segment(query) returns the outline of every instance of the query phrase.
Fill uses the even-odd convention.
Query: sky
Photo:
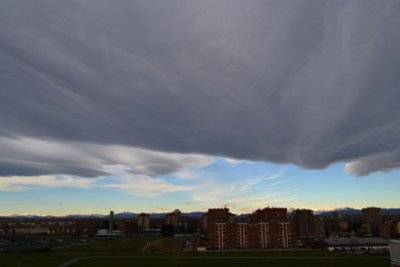
[[[161,212],[177,208],[188,211],[227,206],[236,212],[247,212],[267,206],[304,207],[318,210],[365,206],[400,207],[398,196],[400,157],[400,33],[400,1],[378,1],[262,0],[258,1],[132,0],[101,1],[3,0],[0,4],[0,214],[85,214],[129,211]]]

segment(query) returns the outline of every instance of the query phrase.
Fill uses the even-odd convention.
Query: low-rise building
[[[330,251],[337,250],[344,250],[353,251],[357,250],[368,251],[385,251],[389,250],[389,244],[388,240],[380,238],[357,238],[354,237],[350,238],[332,238],[324,239],[324,244]]]

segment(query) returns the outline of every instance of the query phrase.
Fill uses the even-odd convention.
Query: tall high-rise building
[[[109,232],[112,232],[113,231],[114,221],[114,212],[112,211],[110,211],[109,220]]]
[[[206,227],[208,227],[207,223],[208,225],[208,219],[207,214],[204,214],[201,219],[201,230],[204,232],[206,232],[208,228]]]
[[[271,208],[267,207],[269,208],[260,209],[256,210],[252,215],[253,221],[260,222],[275,220],[287,220],[288,218],[287,208]]]
[[[150,215],[145,213],[140,213],[137,217],[137,227],[139,232],[144,232],[149,229],[150,225]]]
[[[223,208],[221,209],[209,209],[207,215],[208,244],[208,247],[214,249],[219,249],[219,250],[231,248],[234,244],[232,238],[234,234],[234,223],[232,219],[232,215],[230,213],[228,208]]]
[[[237,222],[235,231],[237,234],[237,245],[240,249],[244,249],[248,248],[249,241],[248,234],[248,223],[238,223]]]
[[[367,236],[372,236],[376,237],[380,235],[380,226],[381,226],[383,222],[380,208],[373,207],[370,207],[362,209],[363,220],[364,224],[366,224],[369,226],[370,232]]]
[[[275,209],[271,208],[267,208],[262,210],[258,210],[252,214],[251,219],[247,221],[236,222],[235,216],[229,212],[229,209],[226,208],[222,209],[209,209],[207,214],[208,246],[211,249],[243,249],[252,248],[256,249],[279,248],[288,248],[294,246],[295,236],[293,223],[288,217],[287,210],[279,208]]]
[[[380,225],[379,230],[380,237],[386,239],[390,239],[392,235],[392,223],[390,222],[385,222]]]
[[[181,212],[177,209],[172,212],[167,214],[165,218],[165,224],[167,225],[171,225],[175,228],[177,228],[179,220],[180,220],[181,216]]]
[[[315,237],[319,239],[323,239],[326,238],[325,224],[323,219],[321,218],[318,217],[314,218],[314,223]]]
[[[298,209],[293,212],[294,219],[296,226],[297,237],[301,239],[309,239],[314,238],[316,237],[315,228],[315,220],[314,215],[312,210],[304,209]]]
[[[295,243],[295,227],[292,221],[289,217],[286,208],[263,208],[255,211],[252,216],[252,223],[255,223],[257,225],[256,229],[259,234],[255,244],[261,248],[286,248],[293,247]]]
[[[363,222],[366,223],[368,223],[373,227],[379,226],[382,222],[381,209],[379,208],[373,207],[370,207],[362,209]]]

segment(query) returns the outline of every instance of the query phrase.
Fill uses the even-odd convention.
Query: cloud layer
[[[200,167],[209,165],[212,161],[211,157],[201,155],[169,153],[148,150],[117,145],[105,145],[71,142],[61,142],[28,138],[0,138],[0,176],[7,176],[18,175],[22,176],[51,174],[54,175],[60,174],[84,177],[92,177],[112,175],[121,171],[135,175],[158,176],[178,172],[188,171],[191,167]]]
[[[62,174],[90,177],[105,175],[104,165],[122,164],[130,166],[132,173],[152,176],[176,172],[202,157],[181,155],[187,153],[225,156],[231,158],[296,164],[306,168],[323,168],[335,162],[347,162],[346,171],[357,176],[380,170],[385,171],[400,167],[400,52],[400,1],[388,1],[255,1],[101,1],[3,0],[0,4],[0,176]]]

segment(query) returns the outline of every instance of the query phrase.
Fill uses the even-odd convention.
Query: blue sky
[[[293,165],[287,165],[257,162],[227,160],[223,158],[214,158],[211,164],[200,168],[193,168],[183,174],[163,176],[158,178],[183,189],[173,192],[143,192],[121,188],[101,188],[100,184],[108,184],[117,177],[111,177],[84,188],[77,186],[72,187],[64,186],[48,188],[30,185],[20,192],[0,192],[0,198],[1,206],[0,213],[5,215],[16,214],[51,214],[55,215],[76,214],[106,214],[110,209],[119,212],[127,211],[134,212],[164,212],[178,208],[184,211],[203,211],[211,207],[227,206],[237,213],[249,212],[255,209],[270,206],[280,206],[292,208],[298,208],[302,207],[320,210],[332,209],[342,207],[352,207],[359,208],[367,206],[394,207],[399,207],[398,188],[400,188],[399,172],[395,171],[386,173],[380,172],[361,177],[348,176],[344,171],[344,164],[336,164],[322,170],[310,170],[302,169]],[[135,177],[130,178],[134,181]]]

